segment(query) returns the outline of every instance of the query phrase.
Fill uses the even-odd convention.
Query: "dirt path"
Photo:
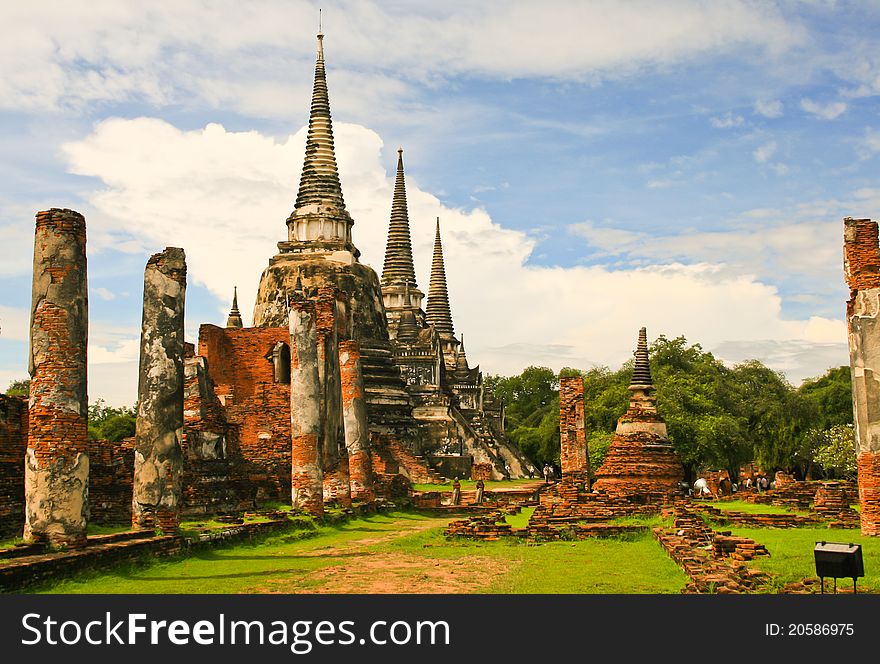
[[[426,594],[479,592],[487,587],[494,579],[508,571],[510,563],[487,557],[468,555],[453,559],[445,558],[434,558],[429,555],[416,555],[379,546],[399,538],[446,525],[449,519],[431,519],[426,521],[402,521],[399,528],[386,534],[350,541],[341,546],[319,546],[291,557],[326,558],[331,564],[296,578],[279,578],[265,580],[254,592],[267,593],[352,593],[376,594],[397,593]]]

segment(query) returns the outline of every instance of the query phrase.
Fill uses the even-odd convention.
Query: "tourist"
[[[549,484],[551,472],[552,472],[549,464],[545,464],[544,468],[543,469],[543,473],[545,480],[545,484]]]
[[[452,501],[452,505],[461,505],[461,486],[460,482],[458,478],[456,478],[453,483]]]
[[[744,485],[746,490],[750,490],[752,485],[752,478],[748,476],[745,480]]]
[[[484,481],[480,478],[476,483],[476,491],[475,504],[482,504],[483,500],[484,488]]]
[[[533,479],[536,471],[535,466],[530,464],[528,469],[529,475],[529,479]]]
[[[761,487],[762,491],[766,491],[769,487],[769,482],[767,478],[767,477],[762,475],[760,479]]]

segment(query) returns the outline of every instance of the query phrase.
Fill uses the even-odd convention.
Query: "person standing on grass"
[[[545,480],[545,484],[549,484],[551,471],[549,464],[545,464],[544,469],[543,467],[543,472]]]
[[[452,501],[452,505],[461,505],[461,486],[460,482],[458,478],[456,478],[453,483]]]

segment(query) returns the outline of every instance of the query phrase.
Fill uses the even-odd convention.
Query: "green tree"
[[[106,406],[103,399],[99,399],[88,408],[88,435],[91,440],[107,440],[113,442],[118,442],[135,434],[136,412],[134,407],[130,408],[122,407],[118,408]]]
[[[804,401],[809,411],[808,415],[812,426],[824,430],[835,426],[853,423],[853,413],[851,375],[851,370],[847,365],[829,369],[822,377],[805,381],[797,391]]]
[[[6,390],[6,394],[10,396],[14,396],[29,397],[30,379],[19,379],[11,382]]]
[[[853,426],[844,424],[834,426],[820,433],[820,442],[815,452],[814,457],[815,462],[823,468],[827,476],[842,479],[854,479],[857,473],[857,459]]]

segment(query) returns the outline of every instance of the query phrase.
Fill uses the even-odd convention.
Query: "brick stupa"
[[[679,484],[684,478],[684,468],[668,439],[666,424],[657,412],[648,356],[646,329],[641,327],[635,358],[635,364],[630,389],[632,393],[627,411],[619,420],[614,437],[604,461],[595,474],[596,480],[593,489],[611,496],[646,502],[662,501],[679,494]]]

